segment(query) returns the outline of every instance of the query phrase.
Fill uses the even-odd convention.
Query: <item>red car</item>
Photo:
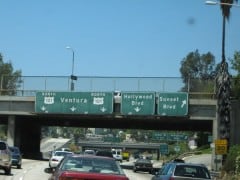
[[[72,155],[65,157],[59,165],[54,171],[50,179],[51,180],[80,180],[84,179],[105,180],[129,180],[129,179],[125,174],[120,165],[115,159],[107,157],[88,155]]]

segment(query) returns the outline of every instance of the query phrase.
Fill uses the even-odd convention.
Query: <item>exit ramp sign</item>
[[[113,110],[113,92],[48,92],[42,91],[44,92],[37,92],[36,94],[35,107],[35,111],[38,113],[50,113],[73,114],[112,114]]]
[[[158,114],[162,116],[186,116],[188,113],[188,94],[186,93],[158,93]]]

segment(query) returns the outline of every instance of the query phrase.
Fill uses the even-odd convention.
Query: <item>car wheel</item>
[[[21,169],[21,164],[19,165],[17,165],[17,169]]]
[[[6,175],[10,175],[11,173],[11,167],[7,168],[4,169]]]

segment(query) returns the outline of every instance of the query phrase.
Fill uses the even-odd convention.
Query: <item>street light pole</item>
[[[69,46],[67,46],[66,49],[68,49],[72,51],[72,73],[70,77],[71,79],[71,91],[74,91],[74,80],[77,80],[77,78],[78,77],[74,76],[74,63],[75,53],[73,49]]]

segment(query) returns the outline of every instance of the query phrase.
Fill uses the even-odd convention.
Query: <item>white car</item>
[[[73,154],[72,152],[66,151],[54,151],[50,159],[49,160],[49,166],[50,168],[54,168],[58,166],[58,165],[64,157],[68,155]]]
[[[5,174],[10,175],[11,173],[11,165],[12,161],[11,150],[9,148],[8,144],[6,142],[2,141],[0,141],[0,169],[3,169],[5,172]]]
[[[122,157],[122,150],[120,149],[112,149],[111,151],[113,155],[114,158],[118,161],[122,162],[123,158]]]

